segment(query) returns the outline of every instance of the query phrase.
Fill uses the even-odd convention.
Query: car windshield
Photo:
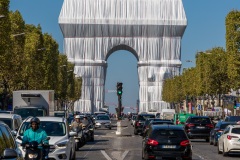
[[[66,128],[65,123],[61,122],[49,121],[41,121],[40,125],[40,129],[41,128],[46,131],[47,135],[50,136],[62,136],[66,135]],[[28,129],[30,128],[30,122],[24,122],[21,127],[19,131],[19,135],[22,136],[23,136],[24,132]]]
[[[201,118],[197,117],[199,118],[192,118],[190,122],[193,123],[211,123],[209,118]]]
[[[175,138],[187,139],[187,137],[184,131],[182,130],[171,130],[157,129],[159,130],[154,130],[151,136],[149,137],[155,139],[158,141],[161,141],[162,139]]]
[[[18,114],[23,118],[21,119],[25,119],[29,116],[37,117],[45,115],[44,114],[44,113],[43,109],[33,108],[16,108],[18,109],[14,109],[14,114]]]
[[[150,124],[155,125],[174,125],[174,123],[169,121],[151,121]]]
[[[11,130],[12,128],[12,120],[10,119],[4,118],[0,118],[0,122],[1,121],[8,125]]]
[[[96,119],[99,120],[109,120],[111,119],[107,116],[97,116]]]
[[[240,134],[240,128],[232,128],[232,133],[236,134]]]
[[[155,115],[139,115],[138,119],[144,121],[147,119],[151,118],[155,118]]]

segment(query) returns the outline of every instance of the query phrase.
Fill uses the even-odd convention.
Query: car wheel
[[[225,152],[224,143],[223,146],[223,155],[224,157],[228,156],[228,152]]]
[[[224,144],[223,145],[223,156],[228,156],[228,152],[225,151]]]
[[[222,153],[219,148],[219,144],[218,146],[218,154],[221,154]]]
[[[138,133],[136,129],[134,129],[134,135],[138,135]]]
[[[77,141],[75,150],[78,151],[80,147],[80,143],[78,142]]]
[[[206,142],[209,142],[209,138],[206,138]]]
[[[111,130],[111,127],[109,127],[109,130]]]
[[[209,139],[210,145],[213,145],[212,139],[210,135]]]
[[[75,160],[76,156],[76,151],[74,151],[72,156],[71,159],[71,160]]]
[[[213,145],[216,146],[217,146],[217,143],[215,138],[214,137]]]
[[[94,135],[92,135],[90,139],[91,142],[94,142]]]

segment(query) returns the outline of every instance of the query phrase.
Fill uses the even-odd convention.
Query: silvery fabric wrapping
[[[134,54],[138,61],[139,89],[139,111],[147,111],[150,109],[155,109],[159,111],[164,108],[168,108],[169,104],[162,101],[162,97],[161,92],[164,79],[179,75],[181,64],[180,57],[181,59],[181,40],[187,24],[187,21],[182,2],[181,0],[64,0],[59,19],[59,24],[64,36],[64,49],[69,61],[75,63],[75,73],[83,78],[82,95],[79,100],[75,103],[74,107],[75,111],[86,112],[93,112],[98,110],[103,107],[104,101],[104,90],[107,67],[107,58],[115,51],[121,49],[127,50]]]

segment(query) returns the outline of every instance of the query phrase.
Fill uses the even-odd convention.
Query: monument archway
[[[69,61],[75,64],[75,68],[74,73],[83,78],[82,89],[82,94],[78,102],[75,103],[74,110],[82,112],[92,112],[97,111],[104,106],[105,83],[107,67],[107,59],[115,50],[126,50],[131,52],[137,58],[138,62],[139,90],[139,111],[160,110],[164,108],[168,108],[169,104],[162,101],[162,86],[164,79],[180,74],[181,62],[181,40],[187,24],[187,21],[182,2],[182,0],[114,0],[64,0],[59,18],[59,22],[64,38],[64,49]]]

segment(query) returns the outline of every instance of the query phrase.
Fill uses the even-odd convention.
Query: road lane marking
[[[101,152],[107,160],[112,160],[107,154],[104,150],[101,150]]]
[[[129,151],[130,150],[126,150],[123,154],[122,156],[122,160],[124,160],[124,159],[128,153]]]

